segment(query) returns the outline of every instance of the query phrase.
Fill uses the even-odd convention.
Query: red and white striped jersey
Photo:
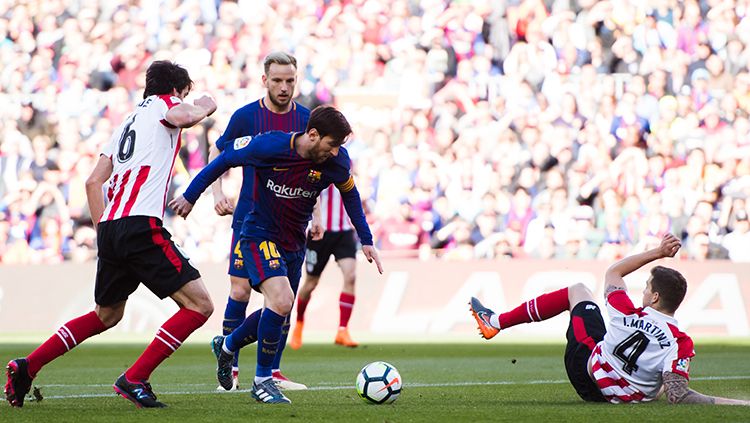
[[[649,401],[655,399],[662,385],[662,373],[668,371],[688,377],[690,359],[694,356],[693,343],[690,337],[678,330],[676,319],[649,307],[636,309],[624,290],[616,290],[607,296],[607,306],[610,318],[608,328],[604,338],[593,350],[591,358],[591,370],[596,383],[607,400],[616,403]]]
[[[348,216],[345,211],[344,204],[339,191],[331,184],[328,188],[322,191],[319,197],[321,206],[321,216],[326,232],[338,232],[348,230],[352,230],[352,225]]]
[[[166,121],[165,117],[168,110],[182,102],[179,98],[167,95],[152,95],[143,100],[116,130],[102,153],[111,159],[113,166],[113,171],[106,190],[106,198],[108,202],[100,221],[110,221],[129,216],[150,216],[162,219],[164,212],[175,159],[181,145],[181,129],[173,126]]]

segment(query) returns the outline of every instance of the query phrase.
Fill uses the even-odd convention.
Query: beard
[[[291,95],[288,95],[287,99],[282,101],[278,97],[274,95],[269,93],[269,98],[272,104],[278,108],[284,108],[288,106],[291,101]]]

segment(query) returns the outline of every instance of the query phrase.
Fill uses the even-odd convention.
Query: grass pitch
[[[377,422],[592,421],[723,421],[750,421],[750,407],[714,406],[671,406],[662,400],[653,403],[633,405],[589,404],[582,402],[568,383],[562,361],[564,345],[518,345],[495,341],[479,344],[368,345],[352,350],[330,345],[306,345],[299,351],[286,350],[283,370],[290,378],[307,384],[311,389],[286,393],[293,403],[283,406],[259,404],[252,400],[248,392],[255,361],[255,348],[244,349],[241,359],[241,392],[216,392],[215,359],[207,344],[187,344],[156,370],[151,381],[158,398],[169,405],[167,409],[141,410],[114,394],[111,385],[119,374],[138,357],[145,344],[84,344],[46,367],[35,381],[45,397],[41,402],[27,402],[22,409],[11,409],[5,401],[0,407],[0,421],[24,422],[177,421],[182,423],[195,421],[310,422],[322,421]],[[691,367],[691,387],[705,394],[750,399],[750,345],[698,344],[697,355]],[[369,405],[357,396],[354,383],[358,370],[366,364],[378,360],[388,361],[398,369],[405,383],[401,397],[392,405]],[[0,349],[0,359],[6,360],[29,353],[32,345],[2,345]]]

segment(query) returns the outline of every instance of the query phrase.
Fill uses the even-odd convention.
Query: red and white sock
[[[347,327],[350,319],[355,299],[355,295],[342,292],[339,299],[340,316],[340,320],[339,327]]]
[[[57,332],[35,350],[27,357],[29,374],[33,379],[42,367],[73,348],[86,339],[102,332],[107,329],[94,311],[93,311],[68,322],[61,326]]]
[[[307,306],[310,300],[310,298],[306,299],[302,299],[300,296],[297,301],[297,315],[296,320],[299,322],[304,322],[304,317]]]
[[[186,308],[182,308],[159,328],[154,339],[138,359],[125,373],[126,378],[132,382],[148,380],[154,369],[174,352],[190,334],[200,327],[207,321],[207,317],[200,313]]]
[[[511,311],[497,315],[493,315],[491,319],[491,324],[497,324],[497,328],[505,329],[519,324],[545,320],[555,316],[569,309],[568,287],[559,290],[544,294],[534,299],[527,301]],[[493,321],[497,318],[497,322]]]

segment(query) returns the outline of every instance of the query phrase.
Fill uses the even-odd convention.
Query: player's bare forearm
[[[647,264],[656,260],[667,257],[674,257],[681,245],[679,240],[671,234],[666,234],[663,238],[659,246],[650,250],[624,258],[610,266],[605,275],[605,297],[612,291],[626,288],[623,277],[629,274]]]
[[[707,404],[730,405],[750,405],[749,401],[717,397],[702,394],[693,390],[688,387],[688,380],[684,377],[678,374],[670,372],[663,372],[663,378],[664,390],[667,396],[669,404]]]
[[[100,156],[95,168],[87,179],[85,185],[88,204],[93,225],[96,228],[105,208],[105,205],[102,190],[103,184],[108,180],[111,175],[113,168],[110,158],[104,156]]]

